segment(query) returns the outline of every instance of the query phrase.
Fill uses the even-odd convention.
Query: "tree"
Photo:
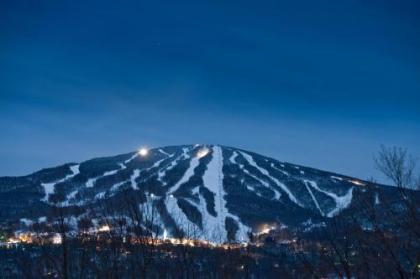
[[[399,188],[414,188],[417,186],[414,177],[414,171],[416,164],[415,159],[410,155],[406,149],[399,147],[388,147],[381,145],[379,151],[377,155],[374,159],[376,167],[380,171],[389,179]]]

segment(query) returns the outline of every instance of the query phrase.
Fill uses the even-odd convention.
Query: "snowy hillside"
[[[380,187],[354,178],[282,162],[240,149],[214,145],[190,145],[157,148],[110,157],[94,159],[77,164],[72,163],[50,169],[46,169],[24,177],[0,177],[0,222],[21,222],[22,226],[37,222],[53,221],[55,217],[54,213],[58,207],[67,215],[74,230],[78,229],[80,219],[88,217],[97,222],[102,218],[126,218],[134,204],[141,216],[141,222],[151,225],[160,236],[185,236],[218,242],[233,241],[247,241],[249,232],[256,230],[260,224],[273,223],[299,228],[313,222],[321,222],[350,210],[357,197],[362,195],[369,196],[375,204],[380,204],[381,196],[388,193]]]

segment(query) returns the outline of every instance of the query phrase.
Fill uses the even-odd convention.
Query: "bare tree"
[[[388,147],[381,145],[379,151],[377,155],[374,159],[376,167],[380,171],[398,187],[401,188],[415,188],[414,170],[416,165],[415,159],[410,155],[406,149],[399,147]]]
[[[420,190],[420,173],[419,176],[418,176],[416,181],[415,182],[414,189],[416,190]]]
[[[396,185],[399,191],[400,195],[408,213],[406,222],[411,225],[408,226],[413,229],[418,237],[420,237],[420,229],[418,216],[419,212],[419,207],[415,200],[409,198],[413,195],[413,191],[407,191],[406,188],[415,188],[416,184],[420,184],[414,177],[414,171],[416,164],[415,159],[409,154],[406,149],[399,147],[386,147],[381,144],[380,150],[376,158],[374,158],[375,162],[377,168]]]

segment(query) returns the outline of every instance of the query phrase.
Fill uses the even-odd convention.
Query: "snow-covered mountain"
[[[37,172],[24,177],[0,177],[0,223],[20,222],[24,224],[54,220],[57,207],[68,217],[72,226],[77,229],[79,219],[89,216],[93,221],[105,216],[108,218],[124,218],[134,209],[140,213],[142,222],[152,223],[159,234],[176,236],[183,235],[219,242],[230,241],[247,241],[249,231],[256,231],[261,224],[274,223],[296,228],[329,219],[339,215],[354,211],[355,205],[362,196],[376,205],[380,205],[382,195],[392,195],[393,189],[373,184],[350,177],[292,164],[265,157],[252,152],[229,147],[214,145],[187,145],[157,148],[110,157],[92,159],[79,164],[71,163]]]

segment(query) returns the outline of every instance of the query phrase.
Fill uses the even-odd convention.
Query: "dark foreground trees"
[[[374,183],[368,183],[363,186],[369,194],[356,196],[357,200],[351,205],[355,208],[350,212],[345,212],[338,217],[327,220],[328,224],[321,229],[312,231],[307,237],[312,239],[308,245],[308,250],[312,250],[312,254],[319,254],[319,263],[305,259],[313,273],[322,277],[327,275],[324,271],[333,269],[338,278],[420,278],[420,203],[418,190],[419,182],[416,178],[415,171],[415,159],[403,148],[382,146],[374,160],[376,166],[393,185],[391,190],[387,185],[383,190],[390,193],[379,196]]]

